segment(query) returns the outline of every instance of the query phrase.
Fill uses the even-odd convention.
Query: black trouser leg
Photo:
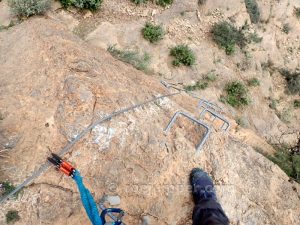
[[[195,205],[195,207],[193,213],[193,225],[228,225],[229,221],[222,208],[220,204],[214,200],[204,200]]]

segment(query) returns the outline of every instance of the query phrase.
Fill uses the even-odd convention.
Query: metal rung
[[[200,113],[200,118],[205,115],[206,112],[208,112],[212,115],[214,116],[213,122],[216,118],[217,118],[223,121],[223,123],[221,127],[221,129],[225,130],[226,131],[230,128],[230,124],[224,117],[213,111],[207,108],[203,108],[205,109]]]
[[[200,99],[199,103],[198,104],[198,108],[201,108],[202,106],[203,110],[207,108],[210,108],[214,110],[215,111],[217,111],[222,112],[222,108],[215,104],[208,101],[209,100],[204,99]]]
[[[201,126],[205,128],[205,130],[206,130],[202,139],[196,146],[196,151],[199,152],[205,143],[208,138],[211,131],[210,127],[201,121],[198,120],[184,112],[179,111],[174,114],[174,115],[165,129],[164,132],[168,132],[176,120],[179,115],[181,115],[191,120]]]
[[[161,82],[160,80],[161,84],[165,86],[166,88],[170,88],[172,86],[170,84],[165,81],[161,80]]]
[[[180,88],[178,88],[175,84],[171,84],[165,81],[162,80],[160,81],[163,86],[167,88],[167,89],[172,88],[179,91],[186,91],[184,89]]]

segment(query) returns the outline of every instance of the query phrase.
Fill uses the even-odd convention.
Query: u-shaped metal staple
[[[230,128],[230,124],[224,117],[213,111],[207,108],[204,108],[203,112],[202,110],[200,114],[200,119],[203,115],[204,116],[205,113],[208,112],[214,116],[213,122],[216,118],[218,118],[223,121],[223,123],[221,127],[221,130],[222,128],[225,132],[226,131]],[[225,125],[225,129],[224,127]]]
[[[200,142],[196,145],[196,151],[199,152],[202,148],[209,136],[211,131],[210,127],[201,121],[198,120],[186,113],[181,111],[179,111],[174,114],[174,115],[165,129],[164,132],[168,132],[173,125],[179,115],[181,115],[191,120],[201,126],[205,128],[205,132],[203,137]]]

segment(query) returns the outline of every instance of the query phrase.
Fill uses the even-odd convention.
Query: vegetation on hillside
[[[300,108],[300,99],[295,99],[297,100],[293,100],[295,101],[293,102],[294,108]]]
[[[198,4],[201,5],[205,4],[207,0],[198,0]]]
[[[234,53],[235,51],[235,46],[237,45],[242,48],[246,46],[247,40],[241,29],[237,29],[235,26],[228,22],[224,21],[214,25],[211,31],[213,36],[213,40],[221,47],[225,49],[226,54],[230,55]]]
[[[289,24],[288,23],[284,23],[286,24],[283,24],[282,31],[287,34],[291,31],[291,28]]]
[[[82,9],[97,10],[101,5],[103,1],[104,0],[60,0],[63,6],[67,8],[67,7],[72,6]]]
[[[1,182],[0,185],[0,193],[3,197],[4,196],[8,194],[14,190],[15,188],[15,186],[9,182],[7,181],[3,181],[5,182]]]
[[[111,46],[107,49],[109,53],[110,52],[111,55],[118,59],[122,61],[130,64],[134,66],[136,69],[141,70],[145,72],[148,72],[148,67],[151,60],[151,58],[149,54],[147,53],[140,55],[138,51],[132,50],[122,50],[118,49],[114,46]]]
[[[251,22],[254,23],[258,23],[260,20],[260,11],[257,3],[256,0],[245,0],[245,3],[247,11],[250,17]]]
[[[300,19],[300,8],[295,8],[295,13],[296,17]]]
[[[192,85],[188,85],[183,88],[187,91],[203,90],[207,88],[208,86],[208,82],[204,80],[199,80],[201,81],[197,81],[196,84]]]
[[[300,94],[300,71],[290,72],[289,70],[283,69],[279,72],[283,75],[287,82],[286,92],[289,94],[294,94],[292,95]]]
[[[300,183],[300,154],[296,152],[300,150],[299,142],[297,147],[296,145],[295,147],[290,149],[282,147],[277,147],[277,151],[274,156],[267,156],[270,160],[279,166],[288,176],[292,178],[299,183]]]
[[[13,12],[19,17],[30,17],[30,16],[43,14],[50,8],[51,2],[50,0],[9,0],[9,4]]]
[[[10,224],[15,222],[19,220],[20,220],[20,215],[19,217],[18,211],[14,210],[11,210],[7,212],[6,215],[6,220],[7,224]]]
[[[276,150],[275,154],[271,155],[263,152],[260,148],[255,148],[255,150],[263,155],[271,161],[277,165],[291,178],[297,182],[300,183],[300,139],[298,135],[298,143],[293,147],[288,147],[284,144],[274,145],[273,146]]]
[[[139,4],[145,3],[149,1],[147,0],[133,0],[131,1],[138,5]]]
[[[251,41],[255,43],[257,43],[261,42],[263,38],[258,36],[258,35],[255,31],[254,33],[250,33],[247,38],[248,39],[247,42],[251,42]]]
[[[234,81],[229,83],[228,83],[225,88],[227,95],[225,98],[226,102],[230,105],[234,107],[239,107],[249,105],[251,101],[248,95],[248,91],[245,85],[239,81]]]
[[[211,83],[215,81],[216,81],[217,77],[217,75],[216,75],[214,70],[211,71],[202,79],[196,82],[196,84],[192,85],[188,85],[183,88],[187,91],[189,91],[202,90],[207,88],[209,85]]]
[[[248,128],[249,126],[249,122],[247,118],[245,117],[239,117],[241,118],[237,118],[236,121],[238,125],[244,128]]]
[[[279,102],[279,101],[271,97],[269,97],[269,102],[270,100],[269,106],[270,108],[276,110],[277,109],[277,105]]]
[[[252,78],[247,81],[248,86],[259,86],[260,85],[260,81],[256,78]]]
[[[173,2],[173,0],[155,0],[155,3],[158,5],[165,7],[172,4]],[[138,5],[145,3],[149,2],[147,1],[149,0],[131,0],[132,2]]]
[[[158,42],[159,40],[163,39],[164,33],[164,31],[161,25],[155,25],[149,22],[147,22],[142,30],[143,37],[147,40],[152,43]]]
[[[286,107],[288,108],[284,108],[282,111],[276,110],[275,112],[278,117],[282,122],[286,123],[290,123],[292,119],[294,116],[293,111],[291,107]]]
[[[196,57],[193,51],[186,45],[184,45],[183,44],[172,48],[169,54],[175,58],[172,62],[173,65],[176,66],[184,65],[187,66],[192,66],[194,63],[195,65]]]
[[[221,48],[225,49],[226,54],[230,55],[234,53],[237,45],[240,49],[242,49],[245,54],[247,54],[246,51],[245,47],[249,44],[253,42],[253,43],[257,43],[261,42],[263,38],[258,35],[256,31],[250,31],[250,27],[247,21],[244,24],[244,25],[239,28],[235,27],[232,23],[226,21],[222,21],[218,23],[217,23],[212,27],[211,31],[213,39]]]
[[[162,6],[165,7],[168,5],[171,5],[173,2],[173,0],[157,0],[156,2],[157,4]]]

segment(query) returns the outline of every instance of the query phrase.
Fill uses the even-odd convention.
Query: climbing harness
[[[75,181],[79,190],[82,202],[88,216],[93,225],[103,225],[107,224],[114,225],[119,225],[123,224],[122,219],[124,215],[124,211],[118,208],[105,208],[103,204],[101,208],[102,211],[100,215],[95,201],[90,191],[86,188],[84,184],[81,176],[78,170],[75,169],[72,165],[65,161],[57,155],[52,153],[52,157],[48,157],[48,161],[53,164],[56,168],[68,176],[72,177]],[[106,216],[109,212],[111,217],[113,220],[113,222],[106,222]],[[113,219],[111,215],[114,215]],[[118,215],[116,216],[114,214]]]
[[[79,134],[70,142],[62,149],[56,154],[61,157],[63,156],[70,151],[73,146],[87,134],[95,127],[98,125],[110,120],[115,117],[119,115],[135,109],[145,105],[156,101],[164,98],[173,96],[177,95],[181,93],[179,90],[178,92],[174,93],[167,94],[157,97],[151,99],[147,101],[137,104],[128,107],[114,112],[109,115],[99,119],[90,125]],[[12,191],[6,195],[0,198],[0,204],[7,200],[10,197],[21,190],[24,187],[28,185],[34,180],[42,174],[49,169],[49,168],[51,164],[48,162],[42,164],[35,172],[22,183],[19,185]]]

